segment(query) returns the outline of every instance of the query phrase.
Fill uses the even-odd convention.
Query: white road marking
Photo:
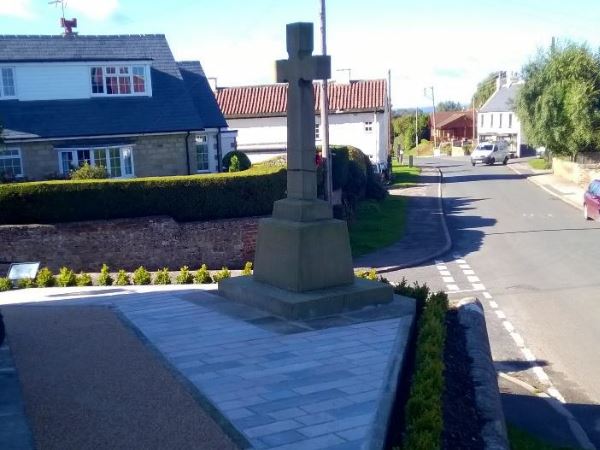
[[[467,269],[463,269],[463,273],[466,275],[474,275],[475,272],[473,270]]]
[[[506,319],[506,316],[501,310],[497,310],[496,312],[496,316],[497,315],[499,319],[504,320]]]
[[[447,277],[442,277],[444,283],[453,283],[455,282],[454,278],[450,276],[445,276]]]
[[[447,270],[447,266],[445,265],[437,265],[437,269],[441,271],[443,270]]]
[[[503,324],[504,328],[510,333],[514,332],[514,328],[512,324],[509,321],[505,320],[504,320],[502,324]]]
[[[524,339],[518,333],[514,332],[511,333],[511,336],[519,348],[523,348],[525,344],[524,343]]]
[[[555,387],[551,387],[547,389],[548,394],[555,398],[562,403],[566,403],[565,399]]]
[[[498,304],[494,301],[491,301],[489,302],[491,307],[495,309],[498,308]]]
[[[456,285],[452,284],[448,284],[447,287],[448,290],[451,291],[459,291],[459,287]]]
[[[485,286],[483,284],[477,283],[473,283],[472,286],[473,286],[473,290],[478,291],[482,291],[486,290]]]
[[[526,347],[525,347],[521,349],[521,350],[526,360],[532,362],[536,360],[536,359],[532,352]]]
[[[466,261],[463,259],[456,259],[455,262],[459,264],[466,264]]]
[[[469,276],[467,276],[468,281],[472,283],[476,283],[480,282],[480,280],[477,276],[471,275]]]
[[[466,264],[461,264],[458,266],[462,269],[470,269],[470,265]]]
[[[440,264],[444,264],[444,262],[439,260],[435,260],[435,264],[437,265]]]
[[[446,270],[440,270],[440,275],[443,276],[450,276],[452,275],[450,271]]]
[[[533,366],[532,370],[535,374],[537,376],[538,380],[544,384],[551,384],[551,383],[548,376],[542,368],[543,367],[537,366]]]
[[[489,299],[493,298],[492,297],[492,295],[488,292],[483,292],[483,294],[484,298]]]

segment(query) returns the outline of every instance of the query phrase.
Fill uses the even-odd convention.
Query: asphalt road
[[[565,400],[565,406],[579,421],[592,442],[600,449],[600,223],[585,221],[580,211],[556,198],[503,165],[471,167],[466,159],[431,159],[422,159],[418,164],[438,166],[444,173],[444,203],[453,244],[452,250],[436,262],[390,274],[388,278],[395,280],[405,277],[410,281],[426,282],[434,288],[448,291],[453,299],[476,295],[484,304],[494,360],[499,370]]]

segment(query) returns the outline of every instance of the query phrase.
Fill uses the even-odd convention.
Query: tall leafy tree
[[[449,100],[450,101],[444,101],[439,103],[436,107],[436,111],[440,112],[455,111],[463,111],[463,106],[458,102],[453,101]]]
[[[525,83],[519,92],[516,102],[516,110],[529,142],[536,146],[545,146],[555,154],[568,155],[574,160],[579,152],[600,151],[600,52],[593,52],[587,45],[568,42],[564,44],[555,44],[548,49],[542,50],[525,66],[523,71]]]
[[[482,107],[484,103],[488,100],[495,91],[496,87],[496,81],[499,75],[499,72],[490,72],[482,81],[478,83],[476,90],[473,96],[473,103],[475,108],[478,109]]]
[[[415,146],[415,131],[417,132],[419,141],[429,138],[429,132],[428,115],[421,113],[418,114],[417,119],[417,130],[415,130],[415,121],[414,110],[413,113],[405,114],[394,118],[392,122],[394,133],[394,148],[402,147],[406,151]]]

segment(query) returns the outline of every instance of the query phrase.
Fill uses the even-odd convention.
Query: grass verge
[[[549,444],[546,442],[541,440],[527,432],[520,429],[512,425],[508,424],[508,437],[510,442],[511,450],[575,450],[570,447],[560,447]]]
[[[536,158],[538,159],[533,159],[528,162],[531,168],[535,169],[536,170],[547,170],[551,168],[551,163],[542,158]]]
[[[405,165],[401,165],[395,161],[392,166],[392,183],[390,188],[396,188],[410,187],[416,183],[420,173],[420,168],[416,167],[409,167]]]

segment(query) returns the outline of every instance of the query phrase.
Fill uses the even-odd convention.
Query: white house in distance
[[[328,94],[330,109],[329,121],[330,127],[329,139],[330,145],[350,145],[359,149],[369,156],[372,163],[384,168],[387,163],[390,117],[387,83],[385,79],[371,80],[331,81],[328,86]],[[230,128],[238,131],[237,140],[237,148],[247,154],[252,162],[260,162],[285,153],[287,137],[286,115],[287,101],[287,83],[266,85],[217,88],[216,94],[217,100]],[[315,82],[315,111],[316,117],[315,140],[317,145],[321,144],[322,131],[320,124],[320,85]]]
[[[515,112],[515,103],[517,94],[524,82],[515,74],[511,74],[507,76],[506,72],[501,72],[496,82],[496,90],[481,108],[478,112],[477,119],[478,141],[481,142],[485,141],[504,140],[510,143],[510,152],[519,158],[527,149],[527,143],[522,131],[521,124]]]

